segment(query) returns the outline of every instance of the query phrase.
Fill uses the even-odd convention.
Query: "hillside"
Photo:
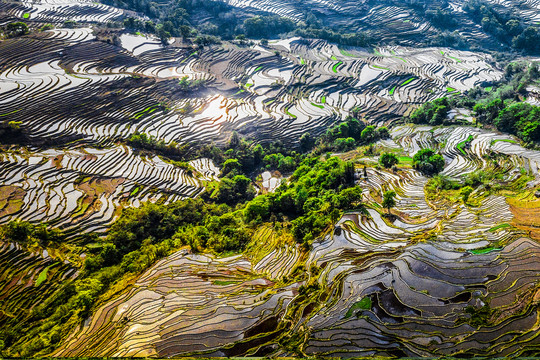
[[[8,0],[0,5],[0,357],[346,357],[539,356],[540,156],[540,71],[537,64],[540,10],[536,1],[296,1],[290,0],[164,1]]]

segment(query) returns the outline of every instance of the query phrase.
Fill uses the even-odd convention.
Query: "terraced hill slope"
[[[182,39],[172,39],[166,47],[155,36],[123,32],[111,42],[95,32],[96,22],[119,21],[130,15],[146,21],[143,15],[89,1],[3,1],[0,5],[0,25],[24,19],[30,23],[31,34],[0,40],[0,122],[23,136],[5,139],[0,151],[0,225],[19,220],[31,221],[47,240],[30,244],[0,239],[0,355],[76,357],[143,356],[230,356],[539,356],[540,315],[538,201],[540,151],[523,148],[514,137],[471,126],[405,126],[401,120],[422,103],[475,88],[489,88],[504,76],[491,54],[481,51],[461,51],[445,47],[416,47],[440,33],[440,26],[415,2],[226,0],[233,6],[307,21],[306,6],[322,22],[351,31],[375,31],[380,44],[371,48],[346,47],[320,40],[295,37],[268,41],[232,41],[200,47]],[[304,134],[319,136],[352,113],[366,124],[389,125],[391,138],[337,156],[351,161],[351,182],[362,188],[363,211],[339,212],[334,225],[311,241],[295,243],[287,216],[252,226],[253,234],[241,254],[201,252],[177,237],[164,249],[149,236],[140,239],[141,247],[124,255],[103,237],[122,210],[150,201],[160,206],[202,195],[206,188],[217,189],[225,171],[205,156],[186,162],[173,161],[154,149],[137,150],[128,145],[135,134],[193,148],[230,143],[235,132],[259,145],[281,142],[286,150],[297,148]],[[496,40],[463,12],[464,1],[441,4],[453,10],[460,36],[488,49],[499,48]],[[429,178],[412,167],[412,157],[423,148],[436,149],[446,161],[440,177]],[[526,25],[538,20],[536,1],[491,3],[517,11]],[[395,169],[384,169],[377,165],[379,152],[387,150],[400,156]],[[383,192],[395,190],[397,203],[390,212],[382,207]],[[94,255],[103,252],[121,260],[91,264]],[[46,226],[58,228],[66,234],[60,247]],[[161,221],[177,226],[172,219],[155,217],[146,227],[159,227]],[[273,173],[275,180],[287,185],[287,174]],[[225,227],[218,215],[213,214],[213,227]],[[239,205],[216,204],[216,213]],[[81,25],[72,29],[61,25],[71,19]],[[118,244],[129,247],[127,232]],[[58,28],[38,30],[48,22]],[[145,236],[143,227],[132,230]]]
[[[108,145],[137,133],[144,133],[169,142],[200,144],[224,144],[234,130],[263,144],[278,140],[295,145],[303,133],[320,134],[331,124],[346,116],[351,108],[359,108],[359,114],[371,123],[388,122],[408,113],[411,107],[452,92],[462,91],[500,79],[502,73],[490,64],[490,55],[434,48],[418,49],[398,47],[380,47],[373,54],[361,49],[346,51],[326,42],[295,39],[271,42],[267,47],[227,44],[211,46],[197,51],[185,46],[164,48],[155,40],[133,35],[122,35],[122,48],[96,40],[90,28],[53,30],[0,42],[0,67],[2,116],[19,123],[33,142],[44,144],[67,142],[72,144]],[[77,196],[66,195],[75,190],[70,184],[78,175],[68,178],[53,174],[54,180],[36,179],[42,175],[36,172],[31,183],[45,187],[38,193],[44,197],[36,213],[34,197],[26,192],[21,202],[0,215],[2,223],[13,218],[52,221],[59,224],[74,223],[65,216],[81,218],[81,204],[77,205]],[[195,195],[198,180],[184,179],[181,171],[174,175],[164,166],[164,176],[189,185],[189,189],[175,189],[166,183],[153,188],[157,195],[149,197],[142,191],[135,194],[138,200],[168,198],[171,191],[178,196]],[[102,176],[125,179],[124,171],[108,167],[80,168],[80,176],[90,177],[103,170]],[[30,187],[12,172],[5,171],[2,185],[11,186],[4,197],[8,199],[13,191]],[[179,81],[187,76],[189,81],[202,80],[207,82],[205,89],[187,93]],[[134,178],[127,189],[115,188],[119,196],[132,193],[147,180]],[[22,158],[4,155],[3,166],[20,168]],[[107,221],[111,220],[120,202],[117,198],[116,206],[100,207]],[[59,210],[53,198],[58,195],[72,201]],[[122,168],[131,167],[129,156],[121,156]],[[135,177],[148,177],[153,170],[141,171]],[[50,186],[65,190],[52,195]],[[56,150],[50,157],[62,156]],[[117,155],[127,151],[118,149]]]
[[[499,172],[501,184],[509,190],[506,196],[480,185],[467,202],[448,203],[441,198],[429,200],[424,191],[427,178],[413,170],[402,166],[397,173],[369,168],[367,179],[361,179],[369,214],[349,213],[343,216],[330,234],[314,242],[312,250],[302,258],[294,247],[277,247],[262,259],[239,256],[222,259],[180,252],[160,262],[140,276],[132,289],[99,309],[82,328],[76,329],[55,354],[59,356],[170,356],[185,355],[226,356],[252,355],[399,356],[499,356],[536,354],[538,347],[538,259],[540,247],[520,221],[520,210],[538,203],[529,189],[512,196],[510,191],[517,182],[538,182],[539,152],[526,150],[508,141],[510,137],[476,129],[460,127],[435,129],[404,126],[393,130],[395,145],[410,155],[427,144],[440,148],[448,162],[443,173],[452,176],[480,170]],[[398,194],[395,218],[387,219],[377,204],[382,187],[394,189]],[[262,230],[253,241],[260,246],[272,238],[272,231]],[[308,277],[296,282],[292,274],[296,266],[306,266]],[[472,135],[474,139],[463,154],[455,145]],[[488,152],[500,154],[496,163],[485,160]]]

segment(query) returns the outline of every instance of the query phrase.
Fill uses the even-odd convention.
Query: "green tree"
[[[462,197],[463,202],[466,204],[468,200],[470,195],[473,191],[473,188],[469,186],[465,186],[467,187],[463,187],[460,191],[460,194]]]
[[[438,173],[444,168],[445,164],[444,158],[431,149],[422,149],[415,154],[413,158],[413,167],[418,170],[427,175],[430,175]]]
[[[29,33],[29,29],[26,23],[22,22],[15,22],[13,23],[8,23],[6,26],[6,33],[8,37],[15,37],[25,35]]]
[[[375,126],[371,125],[364,128],[361,133],[361,140],[364,142],[368,143],[374,140],[375,138]]]
[[[382,166],[386,168],[390,168],[398,163],[399,161],[396,155],[392,153],[384,152],[379,158],[379,162]]]
[[[395,191],[391,190],[387,190],[383,195],[382,206],[387,209],[389,214],[390,214],[390,209],[396,205],[396,201],[395,199],[396,195]]]

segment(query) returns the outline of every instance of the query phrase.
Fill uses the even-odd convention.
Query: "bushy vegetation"
[[[26,23],[19,21],[17,22],[7,23],[2,29],[5,36],[9,38],[17,37],[20,36],[25,35],[29,33],[29,29]]]
[[[380,155],[379,162],[382,166],[386,168],[390,168],[397,164],[399,161],[398,157],[395,154],[386,152]]]
[[[385,139],[390,137],[388,129],[385,127],[381,127],[377,128],[372,125],[367,126],[362,122],[352,116],[348,116],[344,121],[330,128],[321,136],[315,142],[314,152],[319,154],[331,151],[338,151],[342,152],[351,150],[361,145],[367,145],[381,139]]]
[[[187,143],[182,145],[177,143],[173,141],[167,144],[163,139],[158,140],[155,136],[149,136],[145,133],[140,133],[136,132],[127,139],[127,144],[137,149],[151,151],[163,154],[173,158],[182,158],[187,155],[188,149]]]
[[[418,170],[427,175],[431,175],[439,173],[443,169],[445,165],[444,159],[441,155],[436,153],[433,149],[421,149],[414,155],[413,160],[413,167]]]
[[[443,123],[446,119],[450,108],[449,102],[447,96],[430,102],[425,103],[417,109],[412,112],[410,116],[410,121],[417,124],[422,124],[439,125]]]
[[[497,6],[491,3],[480,0],[470,0],[463,5],[464,11],[478,24],[480,24],[485,31],[495,37],[503,44],[510,47],[530,53],[538,53],[540,50],[540,34],[537,26],[525,26],[519,17],[518,17],[509,10],[502,6]]]
[[[310,157],[301,162],[299,166],[290,178],[288,183],[283,184],[273,193],[259,196],[246,205],[244,213],[247,220],[256,224],[266,221],[286,221],[291,220],[291,230],[297,241],[301,242],[307,245],[323,231],[331,226],[340,216],[342,211],[361,207],[362,190],[354,184],[355,171],[353,163],[345,162],[333,157],[323,161]]]
[[[245,20],[243,24],[246,36],[257,39],[264,38],[268,38],[276,35],[277,34],[291,32],[296,26],[293,20],[275,15],[270,15],[268,16],[257,16]]]

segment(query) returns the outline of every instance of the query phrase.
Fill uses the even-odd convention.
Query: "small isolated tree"
[[[15,37],[25,35],[29,33],[29,29],[26,23],[22,22],[13,22],[15,23],[11,23],[7,24],[6,29],[6,33],[8,37]]]
[[[379,163],[384,167],[386,168],[390,168],[398,163],[399,161],[396,155],[392,153],[391,153],[386,152],[381,155],[379,159]]]
[[[383,197],[382,206],[387,209],[389,214],[390,214],[390,209],[396,205],[396,201],[395,199],[396,195],[395,191],[391,190],[387,190],[383,195]]]
[[[463,202],[466,204],[468,200],[470,195],[473,191],[473,188],[469,186],[465,186],[467,187],[462,188],[460,192],[460,194],[462,197]]]
[[[444,158],[431,149],[422,149],[415,154],[413,158],[413,167],[418,170],[427,175],[431,175],[439,173],[444,167],[445,163]]]

